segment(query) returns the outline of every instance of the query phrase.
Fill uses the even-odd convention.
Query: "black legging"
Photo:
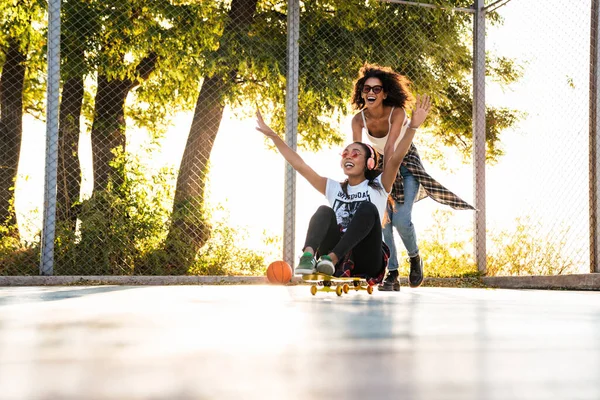
[[[345,233],[341,233],[337,224],[336,215],[332,208],[322,205],[311,218],[309,225],[304,248],[309,247],[313,248],[318,255],[325,255],[332,252],[341,260],[351,249],[354,266],[353,275],[365,274],[371,277],[378,276],[384,267],[383,262],[382,237],[382,228],[377,208],[371,202],[363,201],[358,207]]]

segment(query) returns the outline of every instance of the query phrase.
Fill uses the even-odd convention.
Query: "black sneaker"
[[[389,271],[388,274],[384,280],[379,286],[378,284],[378,290],[383,291],[400,291],[400,283],[398,277],[398,272],[399,271],[395,270],[393,271]]]
[[[410,266],[409,280],[409,284],[411,288],[416,288],[420,286],[424,279],[423,272],[423,262],[419,255],[414,256],[409,258]]]

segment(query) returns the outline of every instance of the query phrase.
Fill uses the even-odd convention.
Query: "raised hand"
[[[270,138],[277,149],[291,166],[311,184],[316,189],[322,194],[326,194],[327,179],[317,174],[311,167],[306,164],[302,158],[279,137],[264,121],[257,106],[256,117],[256,130],[260,131],[266,136]]]
[[[257,124],[256,129],[264,134],[268,137],[272,138],[274,137],[278,137],[278,136],[264,121],[260,112],[258,108],[257,107],[256,116],[256,120]]]
[[[415,106],[412,112],[410,127],[413,128],[417,128],[423,123],[427,116],[431,108],[431,98],[427,95],[421,96],[417,95]]]

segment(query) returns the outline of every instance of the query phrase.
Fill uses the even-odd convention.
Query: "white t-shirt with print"
[[[381,182],[381,174],[373,180],[381,186],[381,191],[368,186],[368,179],[355,186],[347,185],[347,195],[343,193],[341,183],[328,178],[326,188],[326,197],[331,207],[335,212],[338,224],[345,230],[361,202],[368,201],[374,204],[378,210],[380,219],[383,224],[386,208],[386,204],[389,193],[385,191]]]

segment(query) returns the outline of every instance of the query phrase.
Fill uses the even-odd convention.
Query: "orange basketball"
[[[290,281],[292,277],[292,269],[289,264],[284,261],[274,261],[268,266],[267,271],[267,277],[270,283],[286,283]]]

